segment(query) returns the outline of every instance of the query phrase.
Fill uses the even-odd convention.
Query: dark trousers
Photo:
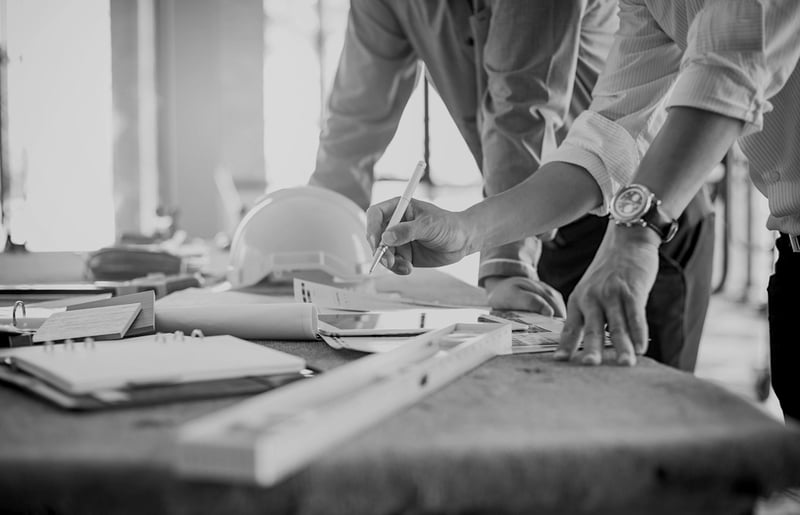
[[[692,201],[679,219],[679,230],[673,240],[661,246],[658,274],[646,307],[650,339],[647,355],[667,365],[690,372],[694,370],[710,295],[714,240],[714,215],[706,194],[703,190]],[[588,215],[560,229],[555,239],[544,244],[538,267],[539,278],[558,289],[566,300],[591,262],[603,238],[609,218]]]
[[[768,289],[768,298],[771,368],[772,384],[786,418],[791,418],[800,421],[800,370],[800,331],[798,331],[800,316],[800,253],[793,252],[787,235],[781,234],[777,241],[777,245],[779,256],[775,266],[775,273],[770,277]]]

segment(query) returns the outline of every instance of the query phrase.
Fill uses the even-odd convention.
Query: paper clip
[[[17,309],[21,309],[23,318],[27,316],[25,303],[19,300],[14,303],[12,310],[12,325],[16,327],[17,325]]]

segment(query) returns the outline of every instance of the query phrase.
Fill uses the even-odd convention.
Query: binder
[[[153,335],[115,341],[97,342],[90,339],[0,351],[0,379],[31,391],[67,408],[83,409],[148,401],[160,402],[159,392],[174,393],[184,387],[177,397],[215,396],[216,388],[233,394],[265,390],[280,384],[312,375],[302,358],[230,336],[204,336],[198,331],[190,337],[182,333]],[[263,378],[273,376],[277,379],[265,382]]]
[[[18,368],[38,377],[68,394],[81,394],[130,387],[188,382],[296,372],[306,367],[303,358],[230,336],[216,336],[204,337],[199,334],[188,337],[180,333],[176,335],[160,334],[99,343],[92,340],[28,347],[5,351],[2,355]]]
[[[114,339],[155,333],[154,292],[148,291],[112,297],[69,297],[41,303],[28,304],[18,299],[13,306],[0,308],[0,335],[5,336],[0,341],[0,347],[15,347],[36,343],[88,337],[96,339]],[[128,324],[127,316],[120,314],[135,309],[121,305],[139,305],[139,312]],[[103,310],[98,308],[107,308],[113,306],[117,308]],[[122,318],[115,321],[117,314]]]

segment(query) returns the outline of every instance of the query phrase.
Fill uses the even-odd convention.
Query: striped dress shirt
[[[545,160],[573,163],[584,168],[594,177],[603,193],[604,204],[594,212],[606,215],[609,199],[620,186],[630,183],[644,154],[663,124],[668,109],[673,106],[686,106],[719,113],[745,122],[745,134],[739,141],[750,162],[750,173],[755,186],[769,199],[770,214],[768,228],[800,235],[800,73],[796,69],[800,51],[800,0],[621,0],[620,5],[620,28],[606,65],[593,92],[592,105],[575,122],[564,143]]]

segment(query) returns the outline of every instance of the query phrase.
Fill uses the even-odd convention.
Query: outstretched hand
[[[567,318],[562,334],[560,344],[555,354],[555,359],[566,360],[571,359],[582,339],[584,347],[580,359],[583,364],[594,365],[601,363],[606,326],[616,351],[617,363],[623,365],[635,365],[637,355],[645,354],[648,342],[648,329],[645,313],[646,302],[657,275],[659,257],[658,248],[660,241],[653,231],[647,228],[618,227],[611,224],[608,229],[601,245],[591,264],[569,298],[567,310]]]
[[[474,250],[469,247],[470,234],[461,215],[441,209],[430,203],[412,199],[401,222],[391,228],[386,228],[400,197],[371,206],[367,211],[367,238],[374,251],[382,242],[389,246],[381,261],[385,267],[398,274],[405,275],[410,273],[414,266],[421,267],[436,267],[455,263]]]

